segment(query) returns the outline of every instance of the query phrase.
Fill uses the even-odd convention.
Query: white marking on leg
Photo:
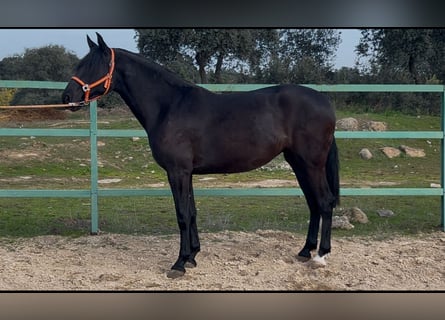
[[[326,262],[325,258],[329,255],[327,254],[326,254],[321,257],[317,254],[312,260],[312,262],[311,264],[313,268],[319,268],[324,267],[326,266]]]

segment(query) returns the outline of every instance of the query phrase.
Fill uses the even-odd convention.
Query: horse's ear
[[[99,48],[103,51],[108,53],[109,49],[107,45],[104,41],[102,37],[99,33],[96,32],[98,44],[99,44]]]
[[[97,47],[97,44],[92,41],[88,35],[87,36],[87,42],[90,49],[94,49],[92,48]]]

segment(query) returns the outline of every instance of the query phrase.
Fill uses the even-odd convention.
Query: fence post
[[[90,153],[91,157],[90,170],[90,191],[91,213],[91,234],[98,234],[98,163],[97,140],[97,101],[90,102]]]
[[[443,231],[445,231],[445,85],[442,89],[441,100],[441,129],[442,133],[441,146],[441,187],[443,191],[442,190],[441,201],[441,226]]]

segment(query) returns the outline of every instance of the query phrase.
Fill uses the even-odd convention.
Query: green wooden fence
[[[99,210],[98,205],[98,197],[117,196],[171,196],[170,189],[114,189],[98,188],[98,164],[97,137],[147,137],[144,130],[112,130],[97,129],[97,102],[92,102],[89,109],[90,113],[90,129],[58,129],[0,128],[0,136],[47,136],[70,137],[89,137],[91,162],[90,167],[91,176],[89,189],[63,190],[37,189],[0,189],[0,197],[21,197],[25,198],[38,197],[80,197],[91,198],[91,234],[98,233]],[[445,141],[444,137],[445,119],[444,113],[445,107],[445,87],[441,85],[340,85],[305,85],[317,90],[327,92],[435,92],[441,94],[441,131],[388,131],[384,132],[346,131],[336,131],[336,138],[363,139],[441,139],[441,188],[341,188],[341,196],[441,196],[441,223],[443,231],[445,231],[445,198],[444,191],[445,169]],[[195,189],[195,195],[200,196],[288,196],[303,195],[301,189],[297,188],[213,188],[209,189]],[[29,88],[52,89],[64,89],[67,83],[63,82],[23,81],[0,80],[0,88]],[[221,92],[232,91],[248,91],[272,85],[255,85],[251,84],[239,85],[229,84],[225,85],[217,84],[213,85],[201,85],[209,90]]]

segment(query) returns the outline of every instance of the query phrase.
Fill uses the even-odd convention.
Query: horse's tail
[[[326,164],[326,171],[327,179],[331,192],[335,196],[335,200],[333,203],[333,208],[340,204],[340,193],[339,170],[339,162],[337,145],[334,136],[329,152]]]

